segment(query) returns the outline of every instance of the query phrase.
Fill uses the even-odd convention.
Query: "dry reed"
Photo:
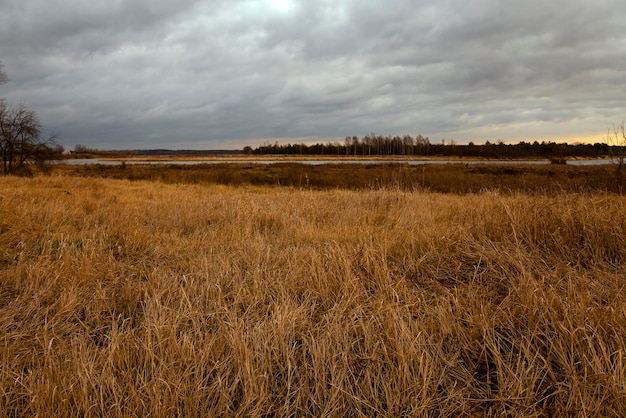
[[[395,190],[355,191],[316,191],[282,188],[170,185],[154,182],[57,177],[0,178],[0,415],[5,416],[397,416],[509,415],[514,416],[626,416],[626,197],[599,193],[549,196],[487,192],[460,196]]]

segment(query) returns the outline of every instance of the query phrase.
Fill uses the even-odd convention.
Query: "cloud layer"
[[[329,140],[375,132],[381,134],[424,134],[433,140],[454,139],[459,142],[493,140],[575,139],[600,134],[626,117],[626,39],[622,21],[626,7],[622,0],[515,1],[505,0],[388,1],[368,0],[273,1],[267,0],[114,0],[103,2],[80,0],[0,0],[0,57],[10,81],[0,87],[0,96],[35,109],[49,132],[58,134],[68,148],[78,143],[101,148],[239,148],[269,139],[296,141],[300,138]]]

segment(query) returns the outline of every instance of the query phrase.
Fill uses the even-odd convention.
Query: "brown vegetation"
[[[487,192],[462,196],[393,189],[351,191],[208,185],[172,185],[156,182],[54,176],[29,178],[0,177],[0,415],[5,416],[405,416],[509,415],[514,416],[622,416],[626,415],[626,217],[626,197],[602,193],[545,195]]]
[[[504,192],[547,193],[605,191],[622,193],[626,189],[622,179],[615,176],[615,167],[609,164],[602,166],[541,165],[438,164],[415,165],[388,163],[311,165],[291,162],[276,164],[242,163],[204,164],[193,165],[167,164],[59,166],[56,172],[67,175],[136,180],[158,180],[166,183],[189,184],[260,185],[319,189],[384,189],[393,188],[407,191],[424,190],[447,193],[474,193],[487,190]]]

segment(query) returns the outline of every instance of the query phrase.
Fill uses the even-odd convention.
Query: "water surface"
[[[552,163],[548,160],[458,160],[452,159],[430,160],[316,160],[305,159],[301,160],[195,160],[170,160],[148,161],[130,161],[101,159],[96,158],[92,159],[69,159],[61,162],[70,165],[87,165],[91,164],[110,165],[120,165],[124,163],[128,165],[135,165],[139,164],[150,165],[160,165],[164,164],[175,165],[196,165],[205,164],[209,165],[220,164],[270,164],[293,163],[311,165],[346,164],[393,164],[422,165],[442,164],[491,165],[547,165]],[[613,159],[592,159],[590,160],[566,160],[567,165],[583,166],[604,165],[614,163]]]

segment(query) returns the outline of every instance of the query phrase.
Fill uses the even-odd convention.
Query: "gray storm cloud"
[[[625,117],[626,69],[626,38],[621,20],[626,8],[623,1],[441,1],[292,1],[278,3],[267,0],[211,1],[122,0],[103,2],[80,0],[0,0],[0,57],[10,81],[0,87],[0,95],[10,101],[20,102],[37,111],[47,131],[60,135],[65,146],[79,144],[103,148],[240,148],[268,138],[293,141],[299,138],[340,139],[348,135],[421,133],[433,139],[454,139],[458,141],[573,139],[599,134]]]

